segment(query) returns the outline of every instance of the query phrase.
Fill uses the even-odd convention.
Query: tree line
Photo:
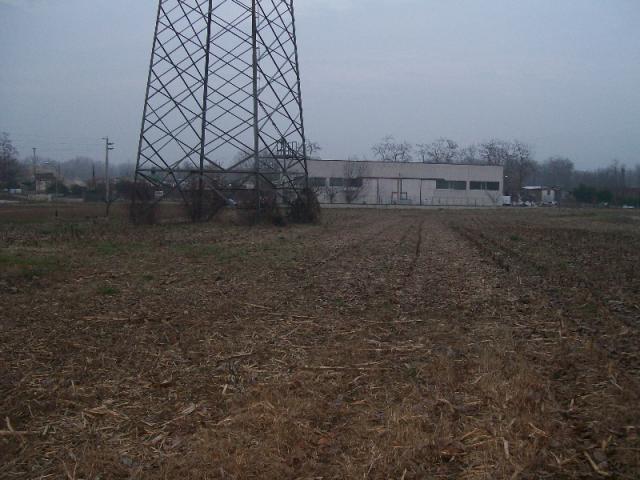
[[[565,157],[552,157],[540,162],[535,159],[532,147],[521,141],[507,141],[495,139],[463,147],[452,139],[440,138],[430,143],[412,144],[406,141],[398,141],[390,134],[372,147],[374,158],[379,161],[457,164],[499,165],[504,167],[504,194],[517,196],[524,185],[537,185],[555,187],[572,192],[578,201],[586,203],[640,203],[640,198],[628,198],[630,188],[640,188],[640,164],[630,167],[614,160],[607,166],[591,170],[577,169],[573,161]],[[0,133],[0,189],[17,188],[30,182],[33,177],[32,158],[19,159],[19,154],[7,133]],[[36,168],[54,173],[60,172],[60,176],[67,180],[84,182],[96,189],[96,179],[101,180],[104,176],[104,165],[86,157],[77,157],[61,162],[38,158]],[[112,165],[110,174],[115,178],[132,179],[136,166],[131,163]],[[317,142],[307,141],[307,153],[310,158],[318,158],[322,148]],[[63,194],[67,187],[62,186]]]
[[[0,133],[0,190],[19,188],[23,185],[31,185],[34,175],[34,168],[39,173],[48,172],[65,179],[67,183],[86,183],[91,187],[90,183],[102,182],[104,178],[104,163],[87,157],[76,157],[62,161],[56,161],[50,158],[36,157],[35,162],[33,158],[20,158],[19,153],[12,143],[10,136],[6,133]],[[110,164],[110,175],[114,178],[132,179],[135,172],[135,165],[131,163]],[[68,193],[70,188],[60,183],[61,193]]]

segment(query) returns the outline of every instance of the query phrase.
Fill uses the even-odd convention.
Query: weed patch
[[[106,286],[102,286],[98,287],[97,292],[99,295],[108,296],[114,296],[120,293],[120,291],[117,287],[110,286],[104,285]]]
[[[98,254],[107,256],[111,256],[116,254],[121,251],[121,246],[115,243],[111,242],[105,242],[97,245],[96,250]]]
[[[60,269],[62,265],[60,261],[57,257],[49,256],[38,256],[25,253],[0,253],[0,272],[9,277],[22,277],[26,279],[32,279],[36,277],[40,277]]]
[[[247,249],[242,247],[238,247],[233,245],[217,244],[196,244],[194,245],[180,245],[173,247],[178,253],[192,259],[212,259],[219,263],[225,263],[240,259],[249,253]]]

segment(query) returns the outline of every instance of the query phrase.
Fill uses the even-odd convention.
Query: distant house
[[[542,186],[525,186],[521,192],[521,201],[541,205],[549,205],[556,204],[561,198],[561,193],[558,188]]]
[[[41,193],[47,193],[48,188],[53,185],[55,185],[56,177],[53,173],[49,172],[40,172],[35,175],[36,185],[36,193],[40,194]]]

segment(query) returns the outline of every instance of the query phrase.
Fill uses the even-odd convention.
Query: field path
[[[63,251],[68,268],[29,283],[15,280],[18,291],[0,291],[4,319],[0,331],[0,414],[8,421],[0,439],[0,478],[230,478],[486,479],[545,478],[633,478],[639,467],[640,398],[635,363],[638,348],[613,338],[638,334],[636,325],[614,313],[602,331],[596,318],[576,317],[574,298],[538,286],[539,278],[527,274],[531,261],[509,254],[508,245],[488,240],[502,225],[488,212],[470,218],[451,212],[332,211],[322,226],[280,229],[205,225],[112,231],[63,233],[51,240],[47,233],[7,231],[2,235],[9,251],[42,255]],[[492,227],[485,242],[474,241],[486,218]]]

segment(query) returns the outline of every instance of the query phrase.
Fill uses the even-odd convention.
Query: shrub
[[[157,207],[154,196],[154,190],[151,185],[144,183],[136,183],[131,189],[131,202],[129,206],[129,216],[132,223],[136,225],[151,225],[156,223],[156,211]]]
[[[314,191],[310,189],[305,189],[301,191],[299,196],[290,204],[289,219],[292,223],[300,223],[305,224],[318,223],[321,218],[321,211],[320,204]]]

